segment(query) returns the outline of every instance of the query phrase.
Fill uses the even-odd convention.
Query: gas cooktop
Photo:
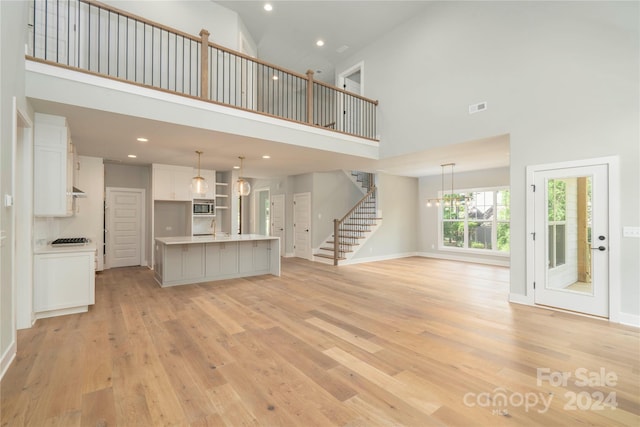
[[[54,246],[72,246],[77,245],[75,246],[85,245],[89,243],[90,241],[91,240],[85,237],[75,237],[73,238],[61,238],[54,240],[51,244]]]

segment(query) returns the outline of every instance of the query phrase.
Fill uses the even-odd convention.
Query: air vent
[[[486,101],[475,104],[469,105],[469,114],[472,114],[483,111],[487,109],[487,103]]]

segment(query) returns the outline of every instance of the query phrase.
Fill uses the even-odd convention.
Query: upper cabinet
[[[34,143],[34,216],[71,216],[73,212],[73,202],[72,195],[74,163],[74,151],[65,117],[36,113],[35,118]]]
[[[191,180],[193,177],[193,168],[189,167],[173,166],[169,165],[153,164],[152,167],[153,186],[152,191],[154,200],[185,201],[192,201],[191,184]]]

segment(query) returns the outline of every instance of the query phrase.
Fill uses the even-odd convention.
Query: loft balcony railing
[[[197,37],[92,0],[34,0],[31,5],[29,23],[28,59],[48,63],[173,93],[368,139],[376,140],[376,111],[378,102],[313,79],[313,71],[302,74],[287,70],[210,42],[208,31],[203,29]]]

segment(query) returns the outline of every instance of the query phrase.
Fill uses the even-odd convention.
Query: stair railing
[[[356,245],[358,240],[364,237],[364,233],[368,232],[375,221],[377,208],[375,198],[376,188],[373,184],[368,193],[358,202],[354,206],[347,214],[340,219],[334,219],[334,266],[337,266],[339,259],[344,258],[345,252],[350,248]]]
[[[378,102],[314,79],[314,72],[310,70],[305,74],[296,73],[211,42],[209,30],[202,29],[197,37],[94,0],[32,0],[29,15],[29,30],[27,59],[50,64],[201,100],[372,140],[377,140],[376,113]]]

